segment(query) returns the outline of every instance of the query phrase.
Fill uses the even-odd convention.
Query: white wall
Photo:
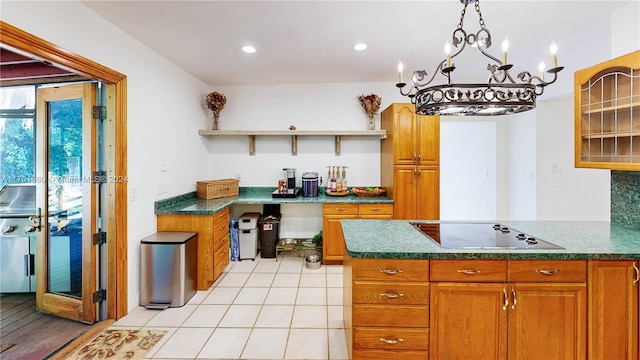
[[[497,218],[497,163],[496,159],[497,151],[497,128],[495,118],[479,117],[470,118],[460,117],[441,117],[441,144],[440,148],[441,174],[440,193],[441,197],[440,218],[444,220],[491,220]]]
[[[206,150],[197,135],[197,129],[203,127],[206,119],[203,97],[208,89],[205,85],[96,15],[78,2],[20,2],[2,1],[2,20],[19,28],[96,62],[127,75],[128,119],[128,171],[130,196],[134,194],[137,200],[130,199],[128,217],[128,264],[129,310],[139,304],[139,240],[155,232],[154,200],[193,190],[185,173],[200,178],[206,176],[206,169],[200,165],[206,160]],[[164,194],[158,194],[158,187],[165,183],[168,191]],[[165,161],[166,171],[160,172],[160,163]]]
[[[259,86],[215,87],[211,89],[224,93],[228,101],[221,113],[221,129],[242,130],[286,130],[292,124],[299,130],[367,130],[367,119],[357,99],[357,95],[375,93],[382,98],[381,110],[394,102],[407,102],[406,98],[401,97],[392,83],[363,83],[359,84],[314,84]],[[249,156],[247,136],[228,137],[205,137],[201,139],[209,154],[207,162],[207,176],[211,178],[226,178],[241,174],[241,186],[276,186],[278,179],[283,177],[283,168],[296,168],[298,180],[304,171],[318,171],[324,180],[327,174],[326,166],[335,165],[348,166],[347,174],[349,185],[380,185],[380,166],[379,161],[380,137],[342,137],[341,156],[335,156],[334,136],[298,136],[298,156],[291,156],[291,140],[289,136],[256,136],[256,156]],[[376,129],[380,128],[379,115],[376,119]]]
[[[610,170],[574,168],[574,125],[573,96],[563,98],[539,103],[537,110],[536,131],[539,135],[536,149],[537,159],[536,171],[537,175],[537,185],[536,189],[538,202],[536,211],[538,220],[586,220],[609,221],[610,215]]]

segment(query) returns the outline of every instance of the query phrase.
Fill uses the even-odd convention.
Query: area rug
[[[166,334],[166,331],[130,330],[106,330],[106,331],[76,351],[65,359],[78,360],[109,359],[123,359],[136,360],[143,359],[145,354]]]
[[[0,344],[0,353],[1,353],[6,350],[14,346],[16,344],[7,343],[9,344]]]

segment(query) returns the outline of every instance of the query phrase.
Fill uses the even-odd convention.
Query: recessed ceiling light
[[[364,43],[357,43],[352,47],[357,51],[362,51],[366,49],[367,49],[368,45]]]
[[[256,52],[256,49],[252,46],[243,46],[242,49],[243,52],[251,54]]]

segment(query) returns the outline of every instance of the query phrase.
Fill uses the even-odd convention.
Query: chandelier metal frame
[[[461,12],[460,21],[452,36],[452,45],[458,50],[439,63],[431,78],[425,70],[417,70],[413,72],[409,89],[404,91],[407,84],[402,81],[401,70],[399,65],[400,81],[396,85],[399,89],[401,94],[410,98],[415,107],[416,113],[422,115],[451,115],[466,116],[470,115],[489,116],[512,114],[530,110],[536,108],[536,98],[544,92],[545,87],[557,81],[557,74],[565,67],[557,66],[555,54],[552,68],[546,71],[553,77],[550,81],[545,81],[543,77],[535,76],[526,70],[517,74],[517,80],[509,73],[514,65],[506,63],[506,55],[500,60],[485,51],[493,44],[491,34],[485,25],[479,5],[479,0],[460,0],[464,7]],[[451,76],[456,67],[450,61],[462,52],[468,45],[476,48],[486,57],[493,61],[486,66],[490,74],[487,83],[451,83]],[[464,18],[468,4],[474,4],[479,18],[480,29],[475,33],[467,33],[464,29]],[[430,85],[438,74],[442,74],[446,79],[446,84]]]

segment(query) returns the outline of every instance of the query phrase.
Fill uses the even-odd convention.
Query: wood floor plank
[[[0,338],[3,344],[8,343],[16,344],[3,352],[0,356],[1,360],[17,360],[44,359],[90,329],[94,326],[46,314],[36,311],[35,294],[1,294],[0,299],[0,305],[3,310],[0,316]]]

